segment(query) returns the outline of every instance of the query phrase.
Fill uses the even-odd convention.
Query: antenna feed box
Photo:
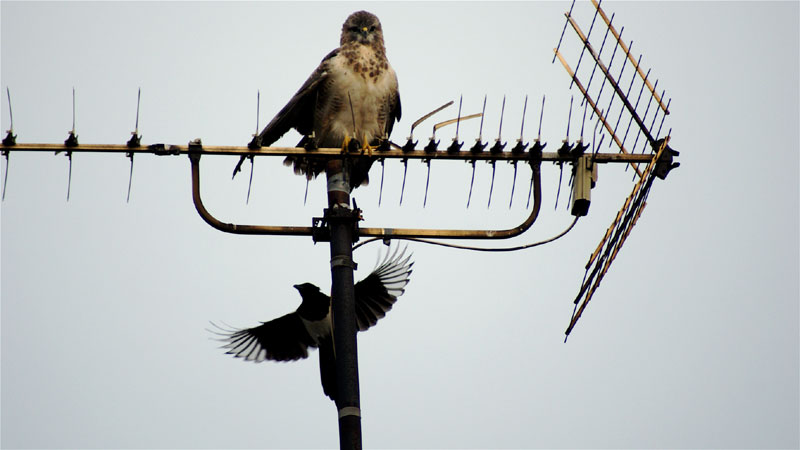
[[[574,166],[574,175],[571,214],[574,216],[579,217],[587,215],[591,201],[591,189],[595,186],[597,179],[597,166],[592,159],[592,155],[585,155],[578,158]]]

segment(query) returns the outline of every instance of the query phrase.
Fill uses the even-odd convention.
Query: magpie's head
[[[297,311],[300,316],[306,320],[313,321],[321,320],[328,316],[330,307],[330,297],[321,292],[318,287],[310,283],[304,283],[293,286],[298,290],[302,298],[302,302]]]
[[[292,287],[298,290],[301,296],[305,298],[306,296],[315,294],[320,292],[320,288],[310,283],[303,283],[301,284],[297,284]]]

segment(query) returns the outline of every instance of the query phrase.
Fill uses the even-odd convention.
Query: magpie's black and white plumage
[[[336,402],[336,375],[331,316],[331,298],[310,282],[293,286],[301,293],[302,301],[296,311],[249,329],[227,329],[214,325],[220,330],[213,332],[221,337],[228,354],[250,361],[261,362],[265,360],[282,361],[292,361],[308,357],[308,348],[319,348],[321,381],[324,393]],[[413,263],[410,255],[406,256],[404,251],[395,248],[395,252],[387,252],[386,256],[367,277],[354,285],[355,308],[358,330],[363,332],[372,326],[390,310],[408,283]]]
[[[397,77],[387,58],[381,23],[375,15],[365,11],[359,11],[350,15],[342,26],[340,46],[329,53],[290,100],[266,126],[259,134],[262,146],[269,146],[293,128],[304,136],[298,146],[307,146],[309,136],[313,136],[317,147],[339,148],[349,139],[358,139],[362,145],[375,146],[389,138],[395,121],[400,121],[401,107]],[[309,180],[325,170],[325,159],[289,156],[283,163],[293,167],[296,174],[306,176]],[[350,179],[351,189],[368,182],[368,172],[375,158],[365,156],[357,159]],[[234,177],[245,159],[243,155],[234,172]]]

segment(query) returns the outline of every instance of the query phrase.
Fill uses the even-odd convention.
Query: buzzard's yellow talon
[[[345,135],[342,145],[342,149],[341,153],[345,155],[348,151],[349,146],[351,139],[349,136],[350,135]]]
[[[364,133],[363,138],[363,144],[361,150],[361,152],[362,156],[365,152],[368,156],[372,157],[373,153],[373,151],[378,147],[374,146],[369,146],[367,138],[366,133]]]

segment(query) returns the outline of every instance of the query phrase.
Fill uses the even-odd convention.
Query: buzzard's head
[[[372,45],[376,43],[383,44],[383,38],[381,25],[379,19],[374,15],[365,11],[359,11],[350,15],[343,24],[340,45],[344,45],[351,42],[357,42],[364,45]]]

